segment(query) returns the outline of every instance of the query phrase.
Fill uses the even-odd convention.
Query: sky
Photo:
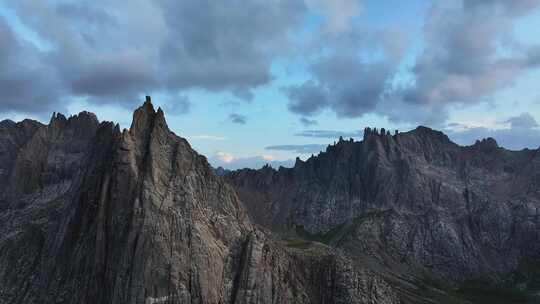
[[[454,0],[450,1],[350,0],[178,0],[132,1],[0,0],[0,119],[36,119],[47,123],[53,111],[73,115],[84,110],[95,112],[100,120],[118,122],[124,128],[129,127],[133,110],[150,94],[156,107],[163,107],[171,131],[183,137],[214,166],[229,168],[260,167],[265,164],[291,166],[297,156],[304,159],[323,150],[341,136],[360,140],[366,126],[405,131],[421,125],[444,131],[456,143],[467,145],[486,137],[493,137],[505,148],[515,150],[540,147],[540,0]]]

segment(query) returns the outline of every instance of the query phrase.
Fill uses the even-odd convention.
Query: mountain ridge
[[[364,141],[340,140],[306,162],[298,159],[294,168],[264,168],[214,172],[206,158],[193,150],[187,141],[169,130],[162,109],[155,110],[149,98],[134,112],[131,128],[122,130],[113,122],[99,122],[93,113],[83,112],[68,118],[55,112],[47,126],[32,120],[0,122],[0,303],[350,303],[477,303],[478,290],[486,300],[495,292],[504,303],[537,301],[540,263],[540,155],[537,150],[510,151],[499,147],[494,139],[486,139],[469,146],[458,146],[441,132],[424,127],[392,135],[388,131],[366,128]]]
[[[225,174],[225,178],[234,186],[254,221],[282,235],[320,241],[342,249],[361,259],[374,259],[377,268],[391,276],[392,268],[405,267],[404,275],[413,274],[444,282],[455,288],[474,280],[483,280],[493,285],[508,284],[527,284],[523,268],[540,260],[538,242],[540,227],[539,217],[540,203],[540,157],[539,150],[512,151],[499,147],[494,139],[488,138],[469,146],[460,146],[452,142],[444,133],[423,127],[391,136],[386,130],[365,129],[364,141],[340,140],[325,151],[304,161],[297,159],[295,167],[275,169],[268,167],[258,170],[244,169]]]
[[[356,264],[338,250],[325,246],[316,246],[305,249],[292,247],[253,224],[233,188],[215,174],[204,156],[197,154],[185,139],[177,136],[168,129],[162,110],[155,110],[149,99],[135,111],[130,129],[120,130],[119,125],[109,122],[99,122],[87,113],[69,118],[55,113],[48,126],[36,123],[12,124],[0,127],[1,159],[0,202],[0,303],[284,303],[398,303],[396,292],[380,277],[364,267]]]

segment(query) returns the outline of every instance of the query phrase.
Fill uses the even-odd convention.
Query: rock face
[[[320,244],[300,244],[275,238],[267,231],[254,225],[232,187],[214,173],[204,157],[196,153],[185,140],[170,132],[160,108],[156,112],[148,99],[134,114],[131,129],[122,131],[110,122],[99,123],[94,115],[84,112],[69,118],[55,113],[48,125],[26,120],[19,123],[4,120],[0,125],[0,303],[241,303],[399,303],[396,292],[384,279],[340,249]]]
[[[282,235],[297,236],[321,242],[342,250],[358,260],[369,260],[374,269],[402,287],[406,278],[407,284],[429,279],[453,288],[480,281],[493,286],[518,286],[522,289],[537,293],[540,289],[538,271],[540,263],[540,150],[509,151],[499,147],[494,139],[485,139],[465,148],[452,142],[442,133],[422,126],[412,131],[391,135],[383,130],[366,129],[363,142],[340,141],[319,155],[304,161],[298,159],[293,169],[267,167],[257,170],[246,169],[228,173],[225,178],[234,186],[254,221]],[[416,289],[417,297],[422,293]]]

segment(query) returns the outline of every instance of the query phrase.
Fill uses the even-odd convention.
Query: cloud
[[[328,109],[341,117],[354,118],[369,113],[377,113],[394,122],[440,124],[446,120],[448,109],[454,105],[465,106],[488,101],[495,93],[512,86],[519,77],[528,71],[540,67],[540,46],[521,42],[515,37],[514,26],[517,20],[540,6],[540,0],[505,1],[501,0],[463,0],[458,1],[434,3],[428,11],[422,30],[423,46],[411,63],[405,61],[404,56],[408,50],[410,37],[402,29],[388,28],[383,30],[353,25],[331,35],[323,32],[313,39],[315,45],[308,70],[310,77],[306,82],[286,87],[284,91],[289,98],[288,110],[303,116],[311,116]],[[406,64],[410,68],[402,68]]]
[[[491,1],[465,0],[461,5],[458,1],[454,5],[443,4],[435,5],[430,9],[423,29],[426,46],[418,58],[412,70],[415,80],[414,85],[400,92],[405,102],[419,107],[435,105],[434,111],[440,111],[452,104],[472,104],[482,102],[500,90],[512,86],[518,76],[531,69],[539,66],[536,60],[536,46],[522,45],[514,39],[513,26],[517,18],[540,5],[540,1]]]
[[[200,89],[208,91],[227,91],[242,99],[253,99],[253,89],[269,83],[273,78],[271,66],[273,57],[286,51],[289,32],[299,23],[306,9],[304,2],[300,0],[241,1],[171,0],[115,2],[103,0],[71,2],[23,0],[9,2],[4,5],[14,13],[28,32],[34,33],[48,47],[37,47],[38,42],[31,40],[22,42],[2,19],[0,26],[2,70],[0,74],[0,88],[12,88],[0,104],[0,111],[22,111],[43,112],[59,106],[58,96],[86,98],[90,102],[98,104],[109,103],[131,106],[142,95],[151,93],[177,95],[187,89]],[[181,101],[179,111],[188,110],[187,103]]]
[[[536,121],[533,116],[528,113],[523,113],[518,116],[513,117],[509,118],[506,122],[510,124],[511,128],[514,129],[521,128],[530,129],[538,127],[538,125]]]
[[[305,9],[304,2],[296,0],[290,1],[282,0],[260,1],[210,1],[206,0],[176,1],[164,1],[163,10],[169,33],[160,52],[166,66],[166,84],[173,87],[200,87],[217,90],[230,89],[240,97],[251,98],[251,89],[269,82],[272,78],[270,73],[271,55],[280,50],[285,43],[287,33],[298,21]]]
[[[464,8],[468,10],[475,9],[480,9],[497,10],[501,13],[510,16],[517,16],[525,14],[529,12],[534,9],[540,5],[540,0],[519,0],[510,2],[505,0],[464,0],[463,4]]]
[[[305,126],[307,127],[317,125],[319,121],[310,119],[303,117],[300,118],[300,123]]]
[[[221,167],[226,168],[224,169],[234,170],[246,168],[253,168],[257,169],[262,167],[267,164],[277,169],[280,166],[286,167],[290,167],[294,166],[294,160],[282,160],[284,161],[275,160],[271,157],[267,156],[237,157],[236,157],[230,153],[219,151],[212,156],[207,159],[214,168]]]
[[[235,113],[231,113],[229,116],[229,120],[233,123],[238,124],[246,124],[247,119],[246,116],[239,114]]]
[[[297,136],[306,137],[325,138],[329,138],[336,139],[340,137],[346,138],[355,137],[363,137],[363,131],[344,131],[324,130],[305,130],[301,132],[293,135]]]
[[[0,16],[0,65],[0,91],[3,95],[0,99],[0,111],[5,110],[24,112],[28,113],[33,112],[48,112],[61,106],[60,97],[63,93],[63,89],[56,72],[52,67],[42,63],[47,60],[37,48],[23,40],[18,39],[15,34],[2,17]]]
[[[287,58],[292,54],[301,54],[307,64],[306,81],[281,88],[288,98],[288,110],[302,117],[304,125],[309,126],[308,117],[327,111],[335,113],[338,117],[353,118],[372,113],[385,116],[393,122],[424,123],[444,123],[449,108],[455,105],[471,105],[487,100],[499,91],[512,86],[521,75],[540,66],[540,46],[524,43],[515,37],[514,26],[518,20],[540,6],[540,0],[468,0],[435,2],[424,19],[422,49],[415,56],[405,56],[410,49],[410,30],[402,28],[375,28],[355,20],[362,12],[362,0],[311,0],[227,1],[194,0],[124,1],[57,1],[21,0],[6,2],[3,6],[15,15],[21,26],[0,19],[0,64],[0,88],[3,93],[0,111],[43,113],[61,109],[71,98],[98,105],[112,104],[132,107],[145,94],[181,96],[188,90],[198,89],[207,92],[227,92],[242,100],[253,100],[255,90],[271,83],[274,78],[271,67],[276,58]],[[183,114],[190,109],[190,100],[170,97],[170,111]],[[306,16],[313,12],[324,15],[322,30],[305,28]],[[307,29],[309,33],[299,39],[290,33]],[[410,79],[396,85],[403,72]]]
[[[327,18],[326,23],[325,30],[331,33],[335,33],[343,31],[348,28],[351,19],[359,14],[361,10],[360,0],[307,0],[306,2],[309,8],[323,14]]]
[[[267,150],[288,151],[292,151],[296,153],[302,154],[317,153],[325,149],[327,145],[315,144],[305,144],[303,145],[282,145],[268,146],[264,148]]]
[[[290,100],[288,108],[291,112],[304,115],[312,115],[320,112],[323,108],[327,107],[328,102],[327,97],[327,92],[324,87],[319,86],[315,81],[311,80],[299,85],[291,86],[284,88],[284,92],[286,93]]]
[[[339,117],[353,118],[361,116],[367,113],[374,112],[388,89],[392,78],[397,70],[397,66],[405,51],[408,40],[406,33],[398,30],[367,30],[351,29],[338,35],[318,37],[318,42],[321,46],[314,51],[323,53],[307,67],[311,78],[300,84],[287,86],[282,89],[289,99],[288,108],[291,112],[305,116],[315,115],[327,109],[331,110]],[[375,53],[379,58],[371,60],[365,60],[369,56],[373,57]]]
[[[525,148],[536,149],[540,147],[540,130],[536,121],[529,113],[524,113],[518,116],[512,117],[505,121],[511,127],[502,129],[494,129],[483,127],[470,127],[455,123],[449,124],[449,128],[445,130],[449,137],[460,144],[467,145],[473,144],[476,140],[489,137],[495,138],[499,144],[501,146],[509,149],[518,150]]]
[[[219,151],[215,154],[214,158],[226,164],[230,163],[235,159],[233,155],[229,153]]]

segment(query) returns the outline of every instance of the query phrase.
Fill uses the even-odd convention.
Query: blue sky
[[[0,2],[0,88],[4,93],[0,103],[0,118],[16,120],[28,117],[47,122],[53,110],[73,115],[85,109],[96,113],[101,120],[113,120],[128,128],[133,109],[150,93],[155,105],[164,108],[171,130],[188,139],[195,149],[208,157],[212,164],[231,168],[260,166],[267,162],[290,165],[296,156],[307,158],[343,134],[361,140],[361,131],[367,126],[407,130],[423,124],[443,131],[459,144],[470,144],[479,138],[494,136],[500,145],[513,149],[540,147],[540,85],[540,0],[469,0],[445,2],[435,1],[278,0],[221,2],[198,0],[168,1],[54,1],[22,0]]]

